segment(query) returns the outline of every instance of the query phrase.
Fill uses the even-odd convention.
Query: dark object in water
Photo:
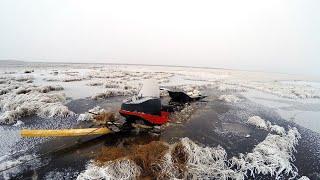
[[[180,91],[170,91],[168,90],[169,95],[172,101],[177,102],[184,103],[188,102],[197,101],[202,99],[206,97],[207,96],[203,96],[200,94],[194,96],[190,96],[184,92]]]
[[[25,74],[30,73],[34,72],[34,70],[25,70],[24,73],[27,73]]]

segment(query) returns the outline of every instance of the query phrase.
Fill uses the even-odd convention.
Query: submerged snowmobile
[[[142,120],[145,125],[161,125],[168,122],[169,112],[173,112],[182,108],[185,103],[196,101],[205,98],[206,96],[201,95],[199,91],[195,90],[186,93],[182,91],[172,91],[168,89],[164,88],[160,89],[163,90],[168,91],[171,100],[168,105],[162,105],[161,103],[159,86],[156,81],[150,80],[146,80],[143,84],[142,88],[139,93],[139,94],[123,101],[119,113],[126,118],[127,123],[135,123]]]
[[[168,120],[169,113],[165,111],[162,111],[162,107],[160,97],[160,90],[158,84],[154,81],[150,80],[146,80],[143,84],[142,88],[137,96],[133,96],[133,97],[125,100],[122,104],[119,113],[126,118],[127,121],[133,122],[137,120],[142,120],[146,123],[144,124],[153,125],[161,125],[167,122]]]

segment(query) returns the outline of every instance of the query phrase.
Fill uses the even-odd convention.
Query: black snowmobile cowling
[[[122,103],[121,108],[123,110],[134,112],[134,111],[138,112],[147,113],[145,114],[160,115],[161,113],[161,102],[160,98],[142,98],[135,100],[131,100],[131,99]]]
[[[192,95],[188,95],[187,93],[180,91],[172,91],[168,90],[169,95],[172,101],[176,102],[183,103],[191,102],[200,100],[206,97],[208,96],[204,96],[200,94]]]

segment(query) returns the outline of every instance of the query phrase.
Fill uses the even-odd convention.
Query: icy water
[[[307,99],[299,100],[295,100],[278,97],[274,95],[269,94],[259,91],[251,90],[243,94],[251,100],[255,102],[275,110],[280,116],[288,121],[297,123],[302,126],[312,130],[320,134],[320,102],[318,99],[314,100],[305,100]]]
[[[227,159],[234,157],[239,157],[239,153],[246,154],[251,153],[255,147],[265,140],[272,132],[249,124],[247,119],[253,116],[258,116],[274,125],[278,125],[284,128],[286,132],[296,126],[302,137],[295,147],[296,151],[290,160],[297,169],[298,177],[307,176],[311,179],[320,179],[320,117],[319,82],[313,82],[281,74],[274,75],[226,70],[205,69],[174,67],[162,67],[113,65],[53,64],[40,63],[36,64],[0,66],[1,77],[0,82],[1,97],[12,98],[23,96],[18,93],[19,89],[36,88],[27,96],[32,96],[36,93],[46,101],[50,100],[50,94],[59,93],[61,99],[65,99],[59,107],[65,106],[76,115],[68,118],[51,117],[41,118],[34,113],[35,109],[30,109],[31,116],[17,118],[23,123],[14,125],[8,124],[0,126],[0,170],[6,170],[1,173],[0,179],[76,179],[80,173],[87,169],[87,165],[93,160],[102,159],[103,149],[112,149],[118,151],[137,145],[149,145],[152,141],[165,142],[171,144],[179,142],[182,138],[187,137],[193,142],[204,148],[221,146],[227,153]],[[121,85],[114,89],[108,89],[105,85],[115,85],[119,82],[126,86],[137,84],[143,79],[157,77],[162,87],[182,85],[189,88],[194,86],[208,96],[203,101],[192,103],[188,106],[185,114],[178,114],[176,119],[161,128],[161,133],[157,134],[139,131],[117,133],[101,136],[95,136],[76,138],[21,138],[19,132],[21,128],[36,129],[53,129],[87,127],[92,124],[77,121],[78,115],[87,111],[98,105],[108,111],[117,112],[125,96],[120,96],[98,100],[90,98],[98,93],[115,90],[116,93],[124,89]],[[43,93],[37,93],[37,88],[45,85],[60,85],[65,89],[62,91]],[[261,175],[254,174],[256,179],[275,179],[275,176]],[[29,82],[15,80],[16,77],[32,76]],[[27,68],[36,70],[29,75],[23,72]],[[285,152],[272,152],[279,157],[286,156]],[[71,82],[64,82],[64,78],[79,79]],[[100,82],[103,84],[96,86],[88,86],[93,82]],[[38,107],[36,103],[24,106],[22,110],[32,106]],[[283,172],[278,178],[283,179],[289,179]],[[226,95],[232,95],[226,99],[220,98]],[[6,114],[1,108],[0,116]],[[7,92],[7,86],[14,89]],[[169,98],[163,98],[163,102],[167,102]],[[117,157],[107,157],[113,161]],[[262,150],[267,152],[271,149],[266,148]],[[53,81],[47,81],[51,78],[57,78]],[[10,86],[17,83],[18,87]],[[56,76],[53,72],[59,72]],[[19,100],[17,105],[21,105]]]
[[[236,156],[240,153],[250,152],[257,144],[265,139],[268,133],[265,131],[249,125],[246,122],[249,116],[257,115],[273,123],[284,127],[293,126],[297,127],[302,136],[295,154],[296,160],[294,163],[297,167],[300,174],[307,175],[312,179],[319,177],[320,167],[319,145],[320,137],[318,133],[311,131],[292,122],[289,122],[284,119],[273,109],[258,104],[243,97],[241,104],[232,104],[223,102],[217,99],[221,93],[213,89],[207,89],[206,92],[209,96],[204,101],[191,104],[195,110],[187,121],[177,124],[173,124],[164,129],[160,135],[151,134],[146,132],[134,132],[118,133],[97,137],[97,136],[78,139],[79,138],[61,138],[51,139],[39,145],[32,153],[38,154],[42,154],[52,150],[64,144],[69,145],[56,152],[47,154],[46,156],[38,159],[41,165],[30,168],[22,168],[21,172],[15,175],[15,179],[71,179],[76,178],[81,171],[85,170],[88,161],[99,158],[102,147],[117,147],[130,146],[134,144],[147,144],[153,141],[163,141],[171,143],[176,142],[183,137],[188,137],[195,142],[203,145],[212,147],[220,145],[225,149],[230,157]],[[94,101],[86,99],[82,99],[70,102],[67,106],[78,114],[98,105],[111,110],[117,109],[121,103],[122,97],[99,101]],[[266,176],[256,176],[265,179],[270,179]],[[79,143],[74,145],[77,141]]]
[[[282,81],[283,83],[292,84],[302,85],[311,86],[313,87],[320,88],[320,82],[306,81]]]

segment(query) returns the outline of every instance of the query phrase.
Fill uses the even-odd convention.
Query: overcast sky
[[[34,61],[87,62],[179,65],[242,69],[247,70],[258,70],[299,74],[309,74],[320,75],[320,0],[314,0],[211,0],[207,1],[197,0],[162,0],[158,1],[146,0],[113,0],[49,0],[0,0],[0,59],[10,59]]]

